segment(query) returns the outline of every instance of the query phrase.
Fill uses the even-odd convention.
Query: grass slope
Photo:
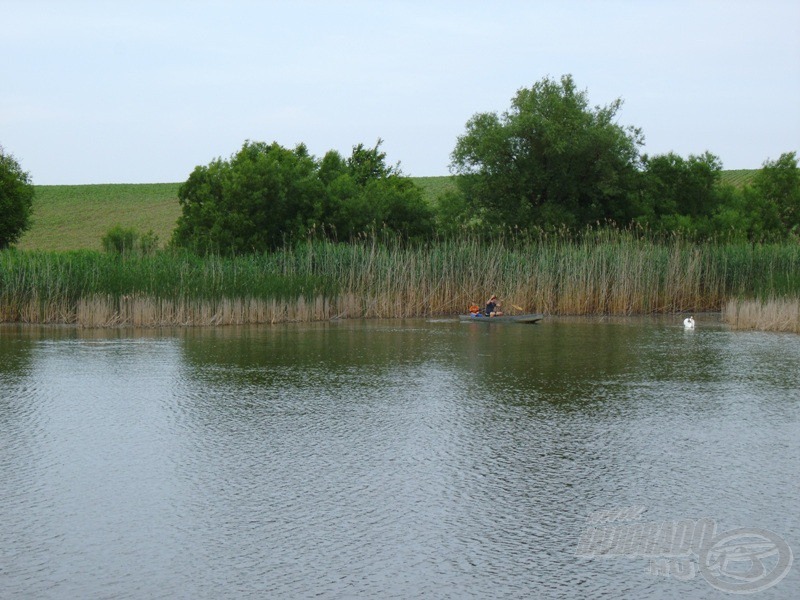
[[[169,240],[180,212],[177,196],[180,183],[157,184],[114,184],[90,185],[35,186],[32,227],[27,231],[18,244],[19,249],[56,250],[99,249],[102,236],[116,224],[134,228],[143,233],[151,230],[157,234],[162,245]],[[440,194],[456,187],[452,176],[411,178],[423,189],[426,200],[433,203]],[[756,171],[722,171],[722,183],[740,186],[747,182]]]
[[[721,172],[721,183],[740,188],[749,183],[757,172],[757,170],[744,169],[746,170],[726,170]]]
[[[134,228],[142,232],[153,230],[163,245],[169,238],[180,213],[177,197],[178,183],[160,184],[112,184],[90,185],[36,186],[31,227],[24,235],[17,246],[21,249],[54,250],[99,249],[101,237],[116,224]]]

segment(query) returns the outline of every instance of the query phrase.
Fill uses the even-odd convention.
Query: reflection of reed
[[[746,329],[800,333],[800,298],[772,298],[764,301],[754,300],[730,299],[723,309],[723,320],[735,329]]]
[[[121,325],[210,325],[324,320],[334,318],[395,318],[464,313],[470,304],[482,305],[492,292],[499,294],[508,310],[518,305],[517,312],[574,315],[619,315],[721,310],[729,297],[797,296],[800,292],[800,245],[694,244],[676,237],[656,240],[624,232],[597,231],[575,240],[559,235],[485,242],[474,239],[444,240],[418,245],[367,238],[346,245],[316,239],[266,255],[237,257],[199,257],[177,251],[164,251],[152,256],[117,257],[99,253],[52,253],[0,252],[0,321],[43,323],[76,323],[88,326]]]

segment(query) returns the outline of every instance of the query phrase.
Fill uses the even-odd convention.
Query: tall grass
[[[284,320],[287,307],[296,305],[298,298],[316,298],[321,294],[330,294],[325,281],[310,275],[282,271],[274,256],[246,257],[235,259],[216,257],[201,258],[184,252],[160,252],[150,256],[124,256],[89,251],[61,252],[0,251],[0,321],[59,322],[96,325],[131,324],[205,324]]]
[[[67,253],[0,251],[0,321],[77,323],[90,326],[125,324],[146,325],[249,323],[356,317],[407,317],[463,313],[472,302],[482,305],[491,293],[498,293],[507,311],[514,305],[525,311],[553,314],[632,314],[720,310],[731,297],[800,296],[800,249],[797,245],[693,244],[677,237],[657,240],[632,233],[602,230],[588,233],[578,241],[559,235],[484,243],[476,239],[445,240],[419,245],[383,243],[372,237],[348,245],[316,240],[270,254],[235,258],[199,257],[183,252],[162,251],[152,256],[122,257],[89,251]]]
[[[788,332],[800,333],[800,297],[792,298],[771,298],[759,300],[753,299],[732,299],[727,302],[723,310],[723,320],[735,329]]]

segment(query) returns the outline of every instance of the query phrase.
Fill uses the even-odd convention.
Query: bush
[[[6,248],[17,241],[21,235],[30,226],[30,216],[34,192],[34,188],[30,181],[29,174],[23,171],[13,156],[5,153],[4,149],[0,145],[0,249]]]
[[[240,151],[228,160],[217,159],[206,166],[197,166],[178,192],[182,213],[172,239],[173,244],[202,254],[215,253],[233,255],[271,251],[296,243],[314,232],[342,241],[353,239],[367,231],[384,230],[407,239],[425,238],[433,232],[433,214],[423,199],[421,189],[401,173],[398,166],[387,166],[379,141],[373,148],[356,145],[349,160],[330,150],[320,162],[302,144],[290,151],[276,143],[246,142]]]
[[[133,228],[127,228],[118,224],[113,227],[102,237],[101,242],[103,250],[109,253],[125,256],[133,254],[140,255],[149,255],[154,253],[158,248],[158,236],[151,230],[144,234],[141,234]]]

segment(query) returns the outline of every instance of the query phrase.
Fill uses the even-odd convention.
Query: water
[[[683,331],[679,319],[549,320],[537,326],[423,321],[363,321],[258,327],[133,332],[3,326],[0,330],[0,598],[355,598],[701,598],[730,597],[697,572],[683,581],[670,571],[670,562],[641,555],[601,557],[577,550],[588,529],[711,518],[719,533],[741,527],[769,530],[800,553],[800,336],[730,332],[708,316],[692,331]],[[800,586],[796,564],[784,578],[755,597],[788,599]],[[610,525],[587,520],[594,512],[644,506]],[[693,569],[700,562],[695,555],[674,559]]]

